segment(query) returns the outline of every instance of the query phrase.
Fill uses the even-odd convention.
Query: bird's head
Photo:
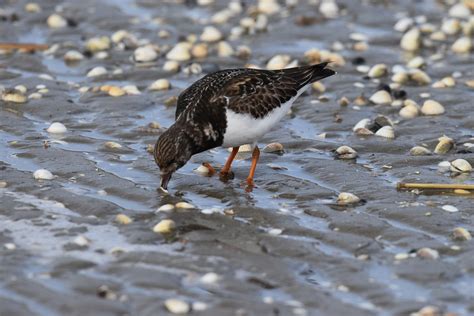
[[[181,130],[172,126],[159,137],[154,148],[154,159],[160,169],[161,181],[160,188],[166,191],[169,182],[174,172],[186,164],[192,155],[192,140]]]

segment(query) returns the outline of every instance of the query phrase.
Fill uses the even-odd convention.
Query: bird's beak
[[[168,172],[170,173],[161,173],[161,181],[160,188],[165,191],[167,192],[167,187],[172,175],[172,172]]]

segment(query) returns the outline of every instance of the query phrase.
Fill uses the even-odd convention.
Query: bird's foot
[[[247,184],[245,191],[248,193],[254,191],[252,190],[256,187],[254,182],[252,178],[247,178],[246,182]]]
[[[203,165],[203,166],[207,168],[208,168],[209,172],[208,171],[208,176],[210,176],[210,177],[214,175],[216,172],[216,171],[209,163],[205,162],[201,164]]]
[[[224,182],[226,182],[233,179],[234,177],[234,173],[230,170],[226,172],[221,171],[219,174],[220,180]]]

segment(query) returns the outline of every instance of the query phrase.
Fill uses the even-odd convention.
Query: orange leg
[[[253,179],[260,154],[259,148],[256,146],[253,151],[252,156],[252,162],[249,174],[247,178],[247,183],[248,185],[253,187],[254,185]]]
[[[215,174],[216,173],[215,169],[208,163],[206,162],[201,164],[209,169],[209,176],[211,176]]]
[[[223,168],[221,169],[220,174],[225,176],[226,175],[228,174],[231,168],[231,165],[234,159],[238,152],[239,148],[240,147],[233,147],[232,151],[227,160]]]

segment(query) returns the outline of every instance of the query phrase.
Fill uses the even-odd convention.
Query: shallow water
[[[253,49],[249,62],[262,66],[276,53],[287,53],[300,60],[309,48],[329,49],[334,41],[348,42],[348,34],[359,31],[369,37],[370,50],[363,52],[342,50],[347,65],[337,68],[338,75],[324,80],[328,102],[319,102],[317,93],[306,93],[294,105],[293,112],[259,142],[261,146],[278,140],[286,148],[283,156],[263,152],[256,177],[256,189],[247,194],[243,185],[250,163],[247,154],[233,164],[235,178],[223,184],[217,177],[203,177],[192,172],[203,162],[223,164],[229,152],[221,148],[197,155],[172,178],[169,196],[158,190],[159,172],[146,146],[154,143],[163,130],[146,129],[152,120],[167,128],[173,121],[175,108],[163,105],[166,99],[175,95],[202,75],[166,74],[161,70],[165,57],[145,67],[130,60],[133,50],[111,50],[109,59],[87,58],[73,67],[64,63],[61,56],[71,47],[83,51],[85,38],[125,29],[158,45],[172,44],[191,31],[199,35],[207,17],[226,6],[225,0],[209,7],[149,1],[100,1],[63,2],[63,14],[79,22],[78,27],[51,31],[43,21],[54,11],[53,3],[41,0],[42,13],[26,13],[19,2],[7,6],[20,14],[17,23],[0,22],[0,39],[15,42],[70,43],[52,56],[16,53],[0,55],[0,85],[10,88],[23,83],[31,94],[39,83],[50,89],[43,98],[18,105],[0,101],[0,180],[8,183],[0,192],[0,315],[165,315],[164,299],[178,297],[190,303],[205,302],[208,309],[192,314],[217,315],[407,315],[429,304],[459,315],[474,314],[474,243],[451,240],[452,229],[461,226],[473,232],[474,195],[426,194],[396,191],[397,181],[474,183],[472,174],[454,178],[436,171],[439,161],[463,158],[474,164],[474,155],[461,144],[474,141],[473,90],[461,83],[450,89],[410,86],[404,87],[410,97],[422,103],[421,93],[427,92],[446,106],[446,115],[403,120],[394,107],[382,106],[340,107],[337,100],[345,95],[351,100],[363,93],[370,97],[379,84],[362,78],[350,61],[360,55],[371,65],[382,62],[390,66],[403,63],[409,58],[398,49],[400,34],[392,30],[399,14],[426,15],[431,23],[440,23],[448,9],[435,1],[383,3],[375,1],[337,1],[347,14],[302,28],[293,22],[299,15],[318,16],[317,9],[304,1],[286,15],[270,17],[269,31],[232,42],[234,47],[243,43]],[[447,51],[444,59],[431,63],[426,70],[435,81],[458,70],[463,79],[473,79],[472,54],[458,57]],[[396,139],[354,136],[351,128],[362,118],[374,118],[381,113],[395,121]],[[89,86],[135,84],[142,91],[142,95],[114,98],[98,92],[79,93],[76,85]],[[443,133],[454,139],[459,146],[448,154],[414,157],[407,154],[414,145],[427,144],[432,150]],[[236,58],[210,58],[200,61],[204,69],[244,66],[246,62]],[[163,218],[172,218],[177,224],[177,234],[169,239],[154,233],[151,228]],[[394,260],[397,253],[411,253],[424,246],[439,250],[440,259],[428,260],[413,256],[405,260]],[[97,65],[123,70],[123,74],[94,79],[85,77],[86,72]],[[331,152],[342,144],[358,150],[359,158],[354,161],[335,160]],[[342,208],[335,203],[339,192],[353,192],[366,202]],[[160,205],[184,201],[195,205],[197,209],[155,213]],[[174,87],[169,91],[151,92],[145,88],[154,80],[167,76]],[[69,127],[64,137],[52,137],[45,129],[55,120]],[[50,181],[36,181],[31,174],[38,168],[49,169],[56,177]],[[199,278],[210,271],[221,276],[215,284],[202,283]],[[134,219],[130,225],[118,225],[114,218],[121,212]],[[114,151],[103,146],[108,140],[120,143],[124,147]],[[445,204],[455,205],[460,212],[450,214],[440,208]],[[157,33],[162,28],[171,31],[170,39],[159,39]],[[74,241],[79,235],[87,238],[90,244],[81,247]],[[97,290],[104,285],[110,290],[104,299]],[[53,75],[54,81],[39,78],[42,73]],[[163,27],[151,21],[158,17],[164,18]],[[434,51],[424,50],[420,53],[428,58]],[[228,35],[231,25],[219,27]],[[355,82],[365,83],[365,88],[354,87]]]

